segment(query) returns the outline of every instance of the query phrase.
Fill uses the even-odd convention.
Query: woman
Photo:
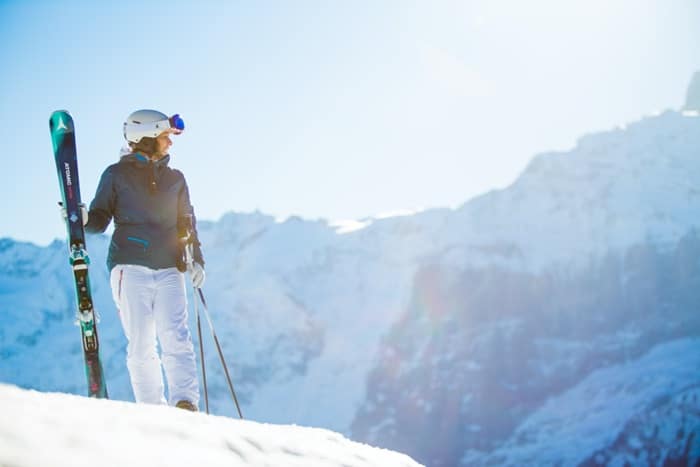
[[[202,287],[205,277],[203,259],[187,185],[182,173],[168,166],[172,134],[181,134],[185,124],[178,115],[171,117],[154,110],[139,110],[130,115],[124,125],[124,135],[129,145],[119,161],[104,171],[89,210],[85,230],[92,233],[103,233],[113,218],[115,224],[107,261],[110,270],[112,292],[127,340],[127,365],[135,398],[138,403],[166,404],[197,411],[199,392],[195,356],[187,321],[187,307],[184,272],[189,269],[194,287]],[[192,244],[194,262],[187,266],[183,259],[185,241]],[[161,364],[167,378],[169,401],[165,400]],[[162,359],[158,355],[156,340],[160,343]]]

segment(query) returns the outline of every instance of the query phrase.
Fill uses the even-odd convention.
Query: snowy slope
[[[330,467],[353,466],[411,467],[419,465],[408,456],[350,441],[331,431],[293,426],[271,425],[188,412],[178,409],[88,398],[58,393],[44,393],[22,390],[14,386],[0,385],[0,409],[4,413],[0,423],[0,465],[17,467],[54,466],[102,466],[209,466],[269,466]]]

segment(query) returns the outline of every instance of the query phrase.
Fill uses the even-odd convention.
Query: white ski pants
[[[127,340],[127,365],[136,402],[155,404],[166,404],[161,364],[167,380],[170,406],[181,400],[188,400],[198,407],[199,393],[195,355],[189,328],[184,274],[173,268],[154,270],[140,265],[116,265],[111,272],[111,288]],[[158,354],[157,340],[161,345],[161,359]]]

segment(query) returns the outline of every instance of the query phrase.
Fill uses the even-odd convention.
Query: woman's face
[[[168,153],[170,146],[171,148],[172,143],[169,132],[165,132],[161,134],[156,138],[156,156],[159,158],[164,156]]]

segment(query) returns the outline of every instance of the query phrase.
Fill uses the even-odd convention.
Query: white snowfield
[[[412,467],[420,465],[406,455],[353,442],[332,431],[296,426],[274,425],[191,412],[164,406],[150,406],[118,401],[92,399],[68,394],[31,391],[0,383],[0,405],[3,415],[0,419],[0,466],[25,467],[55,466],[90,467],[184,466],[191,467],[279,466],[330,467],[353,466]]]

